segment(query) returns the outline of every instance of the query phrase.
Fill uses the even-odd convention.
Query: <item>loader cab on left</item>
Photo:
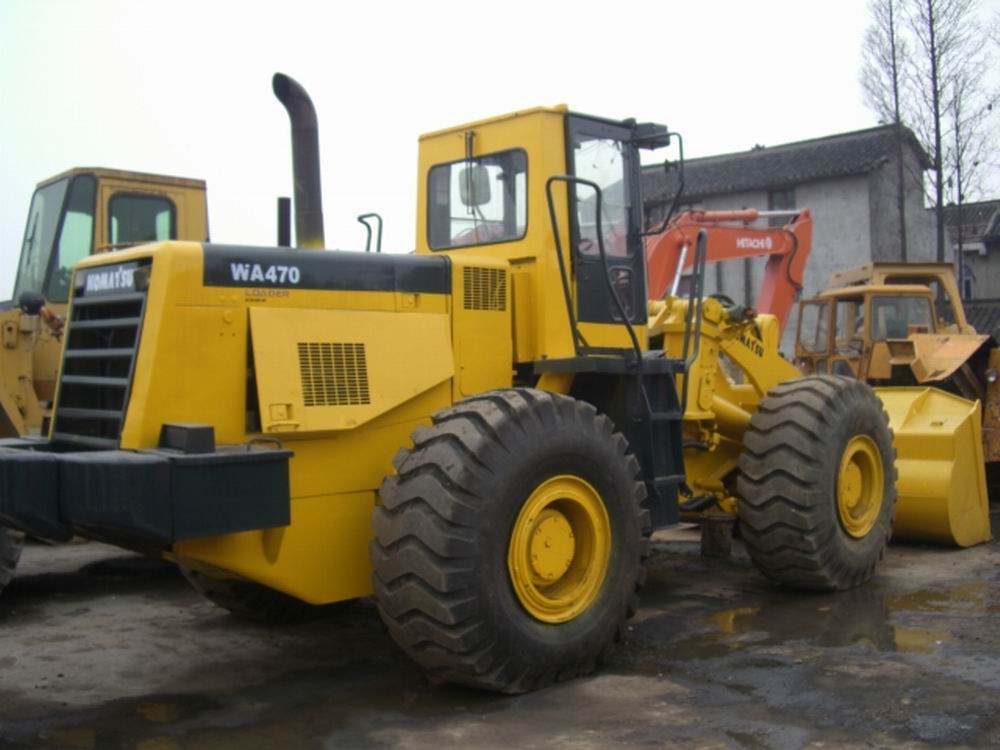
[[[199,180],[97,168],[75,168],[39,183],[35,191],[29,209],[13,296],[16,301],[25,291],[41,294],[48,303],[60,305],[68,301],[70,273],[76,262],[90,255],[148,242],[171,239],[208,240],[205,182]]]

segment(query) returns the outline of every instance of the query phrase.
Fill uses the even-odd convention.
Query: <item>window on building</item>
[[[963,286],[962,295],[963,299],[967,300],[971,300],[973,296],[973,280],[970,276],[966,275],[963,278]]]
[[[173,204],[169,199],[158,196],[131,194],[121,194],[113,196],[109,205],[109,230],[110,243],[115,246],[176,239],[176,214]]]
[[[776,211],[792,211],[796,209],[795,189],[793,187],[784,189],[768,191],[768,209]],[[771,217],[769,220],[769,226],[783,226],[787,221],[787,217]]]
[[[525,235],[527,216],[527,156],[523,150],[512,150],[431,167],[429,174],[428,237],[430,247],[436,250],[517,240]]]

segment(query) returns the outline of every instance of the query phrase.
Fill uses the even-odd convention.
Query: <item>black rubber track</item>
[[[586,403],[535,389],[506,389],[471,398],[433,416],[433,425],[413,433],[414,448],[400,450],[393,462],[398,473],[384,479],[374,517],[375,538],[370,548],[374,568],[373,585],[380,613],[394,640],[420,665],[441,679],[516,694],[593,671],[623,634],[626,619],[636,611],[638,587],[644,582],[650,521],[644,485],[638,480],[639,465],[608,418]],[[572,474],[587,480],[601,496],[611,521],[612,555],[606,579],[595,603],[568,623],[546,624],[531,617],[519,602],[508,578],[507,555],[512,526],[525,500],[541,481],[562,474]]]
[[[896,492],[895,452],[887,415],[872,388],[854,379],[836,376],[813,376],[783,383],[770,391],[762,401],[744,439],[745,450],[740,459],[737,486],[740,531],[753,562],[769,578],[786,586],[817,590],[837,590],[858,587],[870,578],[883,556],[892,530]],[[883,503],[875,525],[863,539],[853,538],[842,528],[836,506],[837,478],[842,455],[848,441],[860,433],[872,438],[881,454],[885,477]]]
[[[0,593],[10,583],[14,576],[22,552],[24,541],[23,533],[0,526]]]
[[[181,572],[196,591],[214,604],[228,611],[238,618],[257,622],[275,624],[288,624],[313,618],[323,611],[325,607],[314,606],[280,592],[247,580],[224,576],[221,571],[217,575],[180,565]]]

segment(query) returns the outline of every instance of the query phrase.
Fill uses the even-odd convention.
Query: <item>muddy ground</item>
[[[340,605],[315,622],[280,628],[241,623],[197,596],[172,567],[95,544],[27,548],[17,577],[0,599],[0,748],[268,748],[557,748],[674,747],[723,748],[1000,747],[1000,547],[996,542],[965,551],[895,545],[875,581],[863,590],[839,595],[806,595],[775,588],[754,571],[740,548],[726,562],[699,557],[697,535],[684,531],[658,535],[642,608],[625,643],[599,674],[522,697],[504,697],[430,682],[394,648],[369,601]]]

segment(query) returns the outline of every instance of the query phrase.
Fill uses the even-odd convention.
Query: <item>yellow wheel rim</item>
[[[873,439],[859,434],[849,441],[842,456],[837,481],[837,506],[841,525],[850,536],[861,539],[870,532],[879,517],[883,499],[884,473],[881,456]]]
[[[575,476],[559,475],[543,482],[529,495],[514,524],[508,550],[508,569],[514,590],[521,604],[532,617],[545,623],[562,623],[571,620],[587,609],[597,597],[608,571],[611,546],[611,530],[607,512],[599,494],[589,483]]]

